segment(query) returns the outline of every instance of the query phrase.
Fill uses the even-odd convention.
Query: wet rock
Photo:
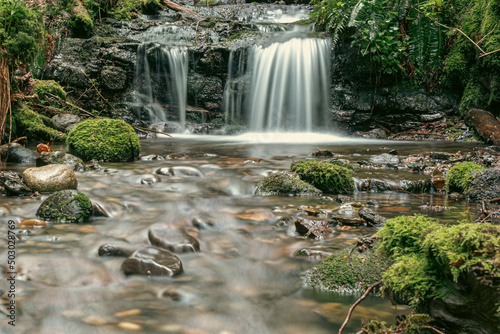
[[[369,139],[387,139],[387,135],[385,131],[381,129],[377,128],[369,131],[357,131],[353,133],[353,136],[358,137],[366,138]]]
[[[35,191],[44,192],[51,192],[69,189],[76,189],[78,182],[72,168],[66,165],[58,164],[52,164],[40,167],[29,168],[24,171],[22,175],[25,182],[28,187]]]
[[[367,180],[362,180],[358,185],[358,190],[363,191],[382,192],[390,190],[398,190],[399,186],[394,185],[389,182],[390,181],[375,179],[365,179]]]
[[[370,162],[377,164],[397,164],[399,163],[399,159],[398,157],[391,154],[385,153],[383,153],[383,154],[375,156],[370,157]]]
[[[186,252],[196,252],[200,251],[200,246],[198,240],[185,231],[183,228],[173,226],[161,223],[155,224],[150,227],[148,233],[148,237],[152,245],[160,247],[177,253]]]
[[[57,130],[61,131],[62,132],[68,132],[71,128],[77,124],[82,120],[78,115],[66,113],[67,114],[59,114],[52,117],[51,119],[55,126]]]
[[[24,220],[20,223],[19,223],[17,227],[18,229],[25,228],[29,228],[44,227],[46,226],[46,222],[42,220],[36,219],[27,219],[29,220]]]
[[[161,156],[156,154],[152,154],[150,155],[142,156],[141,155],[140,160],[145,161],[151,161],[160,160],[164,160],[164,157]]]
[[[299,175],[300,179],[309,183],[321,190],[328,193],[337,194],[347,194],[352,193],[355,189],[355,183],[350,170],[346,168],[327,162],[312,160],[303,160],[299,161],[293,162],[290,168],[290,171],[295,172]]]
[[[316,217],[324,213],[320,210],[310,206],[307,206],[303,205],[298,207],[298,210],[302,210],[304,212],[308,215],[311,216],[316,216]]]
[[[26,185],[18,174],[13,172],[0,172],[0,189],[3,188],[7,196],[17,196],[31,194],[33,191]]]
[[[415,181],[409,180],[401,180],[399,183],[401,190],[408,191],[408,192],[417,193],[428,192],[431,190],[431,186],[432,186],[431,180],[419,180]]]
[[[38,156],[36,160],[36,166],[39,167],[54,164],[63,164],[68,166],[75,171],[84,171],[85,167],[81,159],[73,155],[59,151],[54,152],[41,152]]]
[[[340,225],[349,226],[356,226],[365,225],[365,220],[362,219],[358,217],[359,218],[334,217],[332,219],[332,223]]]
[[[165,276],[169,277],[183,273],[183,268],[181,260],[171,252],[156,247],[150,246],[148,247],[142,248],[136,251],[122,263],[121,269],[125,275],[136,275],[159,276]]]
[[[476,202],[489,199],[493,199],[500,198],[500,169],[486,169],[488,170],[479,171],[475,178],[471,183],[467,196],[470,201],[476,201]]]
[[[389,152],[389,154],[393,155],[397,155],[395,156],[399,155],[398,151],[395,149],[391,149]]]
[[[366,203],[368,206],[379,207],[379,203],[375,200],[368,200]]]
[[[300,180],[299,176],[295,173],[287,172],[282,172],[280,173],[275,173],[268,176],[259,182],[255,191],[255,195],[263,196],[282,195],[307,196],[318,196],[322,194],[321,190],[304,181]]]
[[[86,195],[75,190],[65,190],[56,192],[43,201],[37,211],[36,215],[41,218],[48,220],[51,220],[62,223],[80,223],[88,219],[92,212],[92,204]]]
[[[354,202],[354,199],[351,197],[343,195],[338,195],[336,198],[336,202],[339,203],[347,203]]]
[[[100,204],[96,202],[92,202],[92,216],[97,217],[104,217],[109,218],[110,216],[110,215]]]
[[[429,158],[433,160],[436,160],[447,161],[451,159],[453,155],[445,152],[432,152],[430,153],[429,154]]]
[[[21,146],[13,146],[9,148],[8,153],[7,160],[8,162],[23,163],[31,163],[35,161],[37,156],[35,152],[25,147]]]
[[[373,224],[377,225],[381,225],[385,223],[387,219],[368,208],[361,208],[358,212],[359,216],[366,221]]]
[[[164,167],[156,170],[155,173],[157,174],[169,176],[190,177],[203,177],[203,173],[198,169],[194,167],[184,166],[176,166],[172,167]]]
[[[127,85],[127,74],[124,69],[114,66],[104,66],[101,72],[102,84],[109,90],[114,90],[112,91],[120,90],[124,89]]]
[[[333,157],[335,155],[332,151],[325,149],[321,149],[317,151],[312,153],[312,156],[315,157]]]
[[[107,244],[100,246],[98,250],[98,255],[101,256],[123,257],[127,257],[131,256],[134,252],[136,250],[129,247],[114,245],[112,244]]]
[[[321,239],[327,238],[331,236],[333,232],[328,222],[324,221],[313,220],[305,219],[299,219],[295,221],[295,227],[298,233],[301,235],[318,240],[323,240]]]

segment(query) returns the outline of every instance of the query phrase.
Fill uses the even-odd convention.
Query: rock
[[[358,212],[359,216],[366,221],[373,224],[377,225],[381,225],[385,223],[387,219],[380,215],[376,213],[372,210],[368,208],[361,208]]]
[[[43,201],[36,213],[37,216],[47,220],[51,220],[62,223],[81,223],[89,218],[92,212],[92,204],[86,195],[75,190],[64,190],[56,192]]]
[[[59,114],[52,117],[51,119],[55,126],[58,130],[63,132],[67,132],[71,126],[73,126],[81,122],[81,118],[78,115],[66,113],[67,114]]]
[[[282,172],[280,173],[273,173],[262,180],[258,183],[255,191],[255,195],[263,196],[284,195],[305,196],[318,196],[322,194],[321,190],[318,189],[306,182],[302,181],[296,173],[286,172]]]
[[[0,189],[3,187],[7,196],[15,196],[31,194],[33,191],[26,185],[18,174],[13,172],[0,172]]]
[[[45,192],[51,192],[69,189],[76,189],[78,184],[75,174],[72,168],[66,165],[52,164],[41,167],[27,168],[22,175],[26,185],[34,191]]]
[[[417,193],[428,192],[431,190],[431,186],[432,186],[431,180],[427,179],[425,180],[419,180],[415,181],[411,180],[401,180],[399,183],[401,190],[408,191],[408,192]]]
[[[352,193],[356,187],[350,170],[346,168],[332,164],[332,163],[313,160],[303,160],[292,163],[290,170],[291,172],[295,172],[299,175],[300,179],[311,184],[324,192],[338,194]]]
[[[128,257],[132,255],[134,252],[136,250],[129,247],[113,245],[114,244],[106,244],[101,246],[100,246],[98,250],[98,255],[101,256],[123,257]]]
[[[46,226],[46,222],[42,220],[36,219],[30,219],[22,221],[20,224],[18,224],[17,228],[29,228],[44,227]]]
[[[136,275],[159,276],[165,276],[169,277],[183,273],[183,268],[181,260],[171,252],[156,247],[150,246],[139,249],[136,251],[122,263],[121,269],[125,275]]]
[[[189,234],[182,228],[160,223],[150,226],[148,233],[148,237],[152,245],[166,249],[176,253],[187,252],[196,252],[200,251],[200,246],[198,240]]]
[[[110,216],[110,215],[100,204],[96,202],[92,202],[92,216],[97,217],[104,217],[109,218]]]
[[[399,163],[399,159],[398,157],[391,154],[385,153],[383,153],[383,154],[375,156],[372,156],[369,160],[371,161],[370,162],[378,164],[397,164]]]
[[[336,198],[336,202],[344,204],[345,203],[349,203],[354,202],[354,199],[351,197],[343,195],[338,195]]]
[[[9,162],[22,163],[31,163],[35,161],[37,156],[37,154],[33,151],[25,147],[16,145],[9,148],[8,153],[7,161]]]
[[[295,226],[298,233],[301,235],[318,240],[322,240],[323,239],[331,236],[333,232],[328,222],[324,221],[311,220],[307,219],[297,219],[295,222]]]
[[[500,169],[488,169],[479,172],[471,183],[467,196],[470,201],[478,202],[484,200],[500,198]]]
[[[312,156],[315,157],[334,157],[335,155],[332,151],[325,149],[321,149],[317,151],[312,153]]]
[[[104,66],[101,72],[102,83],[104,87],[110,90],[120,90],[124,89],[127,85],[127,74],[124,69],[114,66]]]
[[[84,171],[85,167],[81,159],[73,155],[59,151],[54,152],[41,152],[38,156],[36,160],[36,166],[39,167],[52,164],[63,164],[68,166],[75,171]]]
[[[140,146],[138,137],[133,128],[123,121],[103,118],[97,119],[87,120],[78,124],[68,135],[67,139],[68,151],[86,161],[94,159],[99,160],[116,162],[133,160],[138,158],[140,153]]]
[[[353,136],[358,137],[366,138],[369,139],[387,139],[387,135],[385,131],[381,129],[377,128],[369,131],[357,131],[353,133]]]
[[[156,170],[155,173],[157,174],[169,176],[190,177],[203,177],[203,173],[198,169],[194,167],[184,166],[175,166],[171,167],[164,167]]]

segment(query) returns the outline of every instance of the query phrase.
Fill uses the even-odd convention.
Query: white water
[[[136,72],[134,79],[134,85],[135,89],[134,96],[138,116],[143,117],[144,111],[148,120],[154,123],[174,120],[178,122],[181,128],[184,129],[186,117],[187,80],[188,62],[188,50],[184,47],[174,47],[170,48],[164,47],[154,44],[143,44],[138,48]]]
[[[328,114],[328,102],[330,47],[330,41],[326,39],[308,38],[293,38],[285,42],[277,42],[265,47],[258,45],[252,47],[250,58],[253,67],[249,100],[250,112],[250,130],[255,131],[303,131],[310,132],[325,124]]]

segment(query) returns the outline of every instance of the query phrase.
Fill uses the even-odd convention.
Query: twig
[[[115,111],[124,122],[128,124],[124,118],[108,101],[98,90],[93,82],[83,70],[81,68],[81,71],[88,79],[91,83],[93,87],[102,99]],[[172,137],[171,135],[164,132],[159,131],[150,129],[148,129],[130,124],[133,128],[144,131],[148,131],[163,134],[169,136],[167,137]]]
[[[479,224],[483,223],[484,221],[494,214],[499,213],[500,211],[500,210],[495,210],[497,211],[494,211],[487,215],[484,219],[479,222]]]
[[[481,43],[483,40],[495,30],[498,24],[496,24],[493,29],[477,42],[477,44]]]
[[[363,295],[351,306],[344,322],[339,330],[338,334],[342,334],[343,329],[344,329],[351,317],[352,313],[357,305],[359,305],[362,300],[364,300],[373,289],[382,283],[382,280],[379,280],[379,281],[373,284],[369,287],[367,289]]]
[[[426,328],[434,330],[436,333],[441,334],[445,334],[445,333],[431,326],[423,326],[423,328]]]

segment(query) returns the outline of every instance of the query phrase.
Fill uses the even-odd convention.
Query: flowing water
[[[360,295],[342,295],[312,290],[304,285],[304,273],[332,251],[348,247],[359,237],[376,233],[370,226],[336,226],[332,238],[314,240],[299,236],[285,218],[301,216],[300,205],[310,205],[331,215],[338,212],[340,205],[328,196],[306,198],[282,196],[262,197],[253,195],[255,184],[270,172],[287,169],[292,161],[308,158],[319,148],[331,150],[354,163],[394,148],[403,156],[421,152],[471,150],[471,146],[453,143],[406,143],[343,139],[326,135],[315,137],[297,134],[282,138],[275,134],[264,133],[235,137],[210,137],[176,136],[170,139],[150,139],[141,141],[142,155],[157,154],[166,160],[143,160],[130,163],[103,164],[104,170],[77,173],[78,188],[108,212],[109,218],[95,217],[85,224],[49,224],[45,229],[18,230],[16,298],[18,310],[15,330],[8,326],[3,314],[0,324],[0,333],[235,333],[332,333],[338,331],[350,306]],[[98,246],[109,243],[139,248],[147,244],[147,229],[158,221],[183,227],[200,241],[200,252],[176,254],[183,261],[184,273],[171,278],[125,277],[119,269],[124,258],[98,257]],[[470,208],[467,203],[449,199],[441,194],[422,194],[357,192],[353,196],[357,201],[378,200],[378,212],[388,218],[403,214],[423,213],[419,206],[426,203],[449,206],[450,210],[431,213],[444,221],[462,220]],[[36,210],[47,195],[39,197],[0,197],[0,235],[6,240],[8,220],[20,221],[35,217]],[[387,300],[371,296],[355,310],[346,332],[357,331],[363,319],[377,318],[393,323],[395,315],[408,313],[404,306],[393,307]],[[354,176],[370,174],[374,178],[397,180],[429,177],[400,170],[355,168]],[[155,171],[164,166],[192,172],[181,176],[156,175]],[[19,171],[31,166],[11,164],[1,169]],[[2,246],[0,268],[4,270],[7,254]],[[296,255],[299,249],[309,249],[312,255],[308,257]],[[7,290],[7,280],[1,280],[0,289]]]

